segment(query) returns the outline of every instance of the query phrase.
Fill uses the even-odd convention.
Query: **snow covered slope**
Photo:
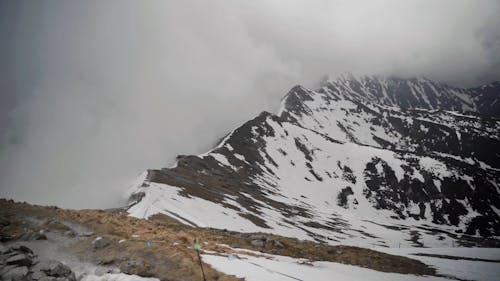
[[[259,231],[331,243],[362,245],[397,246],[402,245],[449,246],[453,243],[473,244],[488,237],[498,238],[500,232],[500,119],[468,111],[478,109],[470,90],[458,89],[424,79],[403,80],[392,78],[343,76],[334,81],[328,81],[316,92],[297,85],[283,98],[282,105],[277,115],[264,112],[232,131],[210,152],[196,156],[179,156],[176,168],[146,171],[132,195],[128,211],[132,216],[145,217],[162,212],[187,224],[248,232]]]
[[[323,83],[326,90],[334,94],[351,100],[375,102],[387,106],[397,107],[404,110],[417,108],[426,109],[439,109],[448,110],[471,111],[477,110],[477,106],[474,102],[469,90],[454,87],[444,84],[435,82],[425,78],[420,78],[404,79],[395,77],[363,76],[359,77],[349,74],[341,76],[334,80],[328,80]]]
[[[498,265],[500,254],[500,249],[479,248],[473,249],[468,248],[464,249],[450,248],[433,249],[423,248],[394,248],[390,249],[382,248],[380,250],[391,254],[407,256],[421,261],[437,269],[439,277],[431,276],[422,276],[388,273],[338,263],[321,261],[311,262],[307,260],[252,252],[239,249],[239,254],[224,255],[207,253],[202,256],[204,261],[220,271],[243,278],[249,281],[257,280],[261,281],[268,280],[273,281],[306,280],[346,280],[353,281],[358,280],[362,281],[367,280],[461,280],[493,281],[498,280],[500,269]],[[488,262],[472,259],[466,260],[469,252],[473,253],[475,258],[488,258],[495,261]],[[423,254],[432,254],[436,252],[449,257],[433,257],[419,256]]]

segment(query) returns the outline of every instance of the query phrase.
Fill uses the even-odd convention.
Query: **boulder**
[[[16,245],[9,247],[5,252],[4,250],[3,254],[20,253],[33,254],[32,250],[25,246],[21,245]]]
[[[259,247],[263,247],[265,243],[263,240],[259,240],[255,239],[256,240],[251,240],[250,243],[252,246]]]
[[[94,248],[98,249],[106,247],[106,246],[110,245],[111,241],[109,238],[103,237],[98,237],[93,241],[94,247]]]
[[[75,274],[69,267],[58,261],[54,260],[44,260],[37,263],[34,262],[35,255],[33,253],[28,247],[21,245],[10,246],[8,249],[3,248],[0,255],[0,280],[4,281],[76,281]]]
[[[14,239],[13,238],[11,235],[10,235],[3,233],[0,232],[0,242],[8,242]]]
[[[28,241],[43,240],[47,240],[47,236],[42,232],[34,232],[30,231],[28,232],[27,232],[22,235],[21,234],[20,240]]]
[[[35,281],[39,280],[45,277],[47,277],[47,275],[42,271],[34,271],[31,275],[31,279],[33,279]]]
[[[31,269],[32,272],[40,271],[43,272],[49,272],[50,270],[50,261],[44,260],[35,264]]]
[[[16,268],[17,267],[12,265],[8,265],[2,264],[0,262],[0,276],[2,276],[6,273],[12,269]],[[1,281],[1,277],[0,279]]]
[[[57,262],[57,265],[51,269],[50,275],[52,276],[59,277],[71,277],[71,276],[73,273],[71,269],[67,266],[59,262]]]
[[[32,272],[36,272],[38,271],[42,272],[46,275],[52,277],[73,277],[74,280],[74,274],[69,267],[58,261],[54,260],[45,260],[38,263],[32,268]]]
[[[1,274],[1,280],[8,281],[20,281],[25,280],[27,275],[28,275],[28,267],[24,266],[20,267],[14,267],[5,272]]]
[[[23,253],[19,253],[21,254],[16,254],[11,256],[6,259],[5,263],[9,265],[24,266],[29,266],[33,264],[33,256],[29,254]]]

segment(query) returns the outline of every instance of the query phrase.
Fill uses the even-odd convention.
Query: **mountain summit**
[[[142,174],[130,198],[129,215],[145,218],[158,213],[165,214],[189,225],[247,232],[265,232],[334,244],[393,246],[402,245],[425,246],[450,246],[455,242],[469,245],[483,242],[486,237],[497,238],[500,234],[500,114],[497,103],[500,93],[500,82],[472,89],[456,88],[423,78],[407,79],[385,77],[344,75],[334,80],[327,80],[317,91],[296,85],[283,98],[280,110],[275,114],[264,112],[230,132],[215,148],[202,155],[178,156],[176,167],[148,171]]]

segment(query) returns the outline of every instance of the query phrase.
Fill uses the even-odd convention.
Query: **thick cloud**
[[[458,85],[469,86],[500,79],[500,4],[496,1],[262,1],[3,1],[0,5],[0,95],[0,196],[38,203],[76,207],[107,207],[120,204],[128,183],[142,170],[170,165],[176,154],[202,153],[232,128],[264,110],[274,111],[282,95],[295,84],[314,85],[323,75],[343,72],[418,75]]]

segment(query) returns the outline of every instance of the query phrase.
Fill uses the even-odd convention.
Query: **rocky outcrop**
[[[32,250],[27,247],[20,245],[6,248],[2,248],[0,254],[0,274],[1,280],[10,281],[77,281],[74,272],[69,267],[58,261],[54,260],[44,260],[38,261]]]
[[[500,82],[495,82],[489,84],[480,86],[476,88],[470,89],[472,91],[473,99],[477,106],[478,112],[485,114],[500,117]]]

